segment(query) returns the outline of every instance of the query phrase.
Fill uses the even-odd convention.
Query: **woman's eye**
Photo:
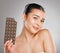
[[[44,20],[41,20],[41,22],[44,22]]]
[[[37,17],[33,17],[35,19],[39,19]]]

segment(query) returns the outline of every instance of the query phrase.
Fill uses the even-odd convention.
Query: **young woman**
[[[22,31],[20,35],[16,38],[15,45],[13,45],[12,40],[6,42],[5,45],[5,52],[8,53],[55,53],[55,48],[52,40],[51,35],[48,29],[42,29],[44,23],[45,17],[44,19],[45,14],[45,10],[44,9],[41,5],[33,3],[29,4],[28,3],[25,7],[25,10],[22,17],[23,21],[24,22]]]

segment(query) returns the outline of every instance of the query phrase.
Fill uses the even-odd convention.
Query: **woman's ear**
[[[27,20],[26,19],[26,14],[24,13],[23,12],[22,17],[23,21]]]

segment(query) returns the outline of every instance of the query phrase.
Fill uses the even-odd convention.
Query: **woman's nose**
[[[40,22],[38,20],[37,25],[38,26],[40,26]]]
[[[37,26],[40,26],[38,27],[42,26],[42,23],[39,21],[41,20],[37,21]]]

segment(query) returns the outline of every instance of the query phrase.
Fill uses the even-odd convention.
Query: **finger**
[[[9,42],[9,40],[5,42],[7,43],[4,44],[5,48]]]
[[[13,45],[13,43],[12,43],[8,46],[8,50],[10,50]]]
[[[7,45],[9,46],[12,42],[12,38]]]

